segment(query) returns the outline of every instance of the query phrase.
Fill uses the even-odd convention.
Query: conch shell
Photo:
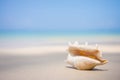
[[[80,44],[76,41],[73,45],[70,41],[68,44],[69,44],[68,52],[69,52],[66,62],[74,67],[78,69],[85,70],[93,69],[95,66],[100,65],[106,64],[108,61],[102,58],[102,55],[99,49],[98,50],[98,46],[96,44],[95,48],[87,45],[89,44],[86,42],[85,45],[78,45]]]

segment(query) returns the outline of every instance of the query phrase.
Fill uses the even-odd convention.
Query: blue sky
[[[0,0],[0,30],[57,30],[63,30],[67,31],[78,30],[91,30],[98,29],[96,30],[102,29],[107,30],[112,29],[116,29],[116,30],[120,29],[120,0]]]

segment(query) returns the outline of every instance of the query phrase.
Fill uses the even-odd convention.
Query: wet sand
[[[65,51],[52,51],[50,52],[46,50],[46,51],[45,55],[44,52],[39,52],[38,50],[39,54],[33,54],[35,53],[28,54],[28,52],[27,52],[24,54],[22,54],[26,51],[21,52],[23,53],[21,54],[18,55],[17,52],[13,54],[12,53],[8,54],[6,51],[6,54],[2,52],[0,52],[0,80],[119,80],[120,78],[120,58],[120,53],[118,52],[119,53],[114,52],[110,53],[106,52],[103,53],[104,58],[109,60],[109,63],[105,65],[99,66],[92,70],[77,70],[68,66],[67,65],[64,61],[66,58],[67,54]],[[60,49],[62,50],[64,48]]]

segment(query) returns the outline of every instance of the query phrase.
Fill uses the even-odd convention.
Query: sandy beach
[[[67,46],[65,45],[56,45],[50,46],[41,46],[33,47],[15,48],[1,48],[0,51],[0,80],[119,80],[120,76],[120,67],[119,69],[120,63],[120,45],[100,45],[100,47],[103,52],[103,57],[109,60],[109,63],[105,65],[99,66],[98,66],[93,70],[85,70],[87,71],[81,70],[77,70],[68,66],[67,65],[64,61],[66,59],[67,55],[67,50],[66,52]]]
[[[0,80],[120,80],[120,0],[0,0]],[[91,70],[77,70],[79,69],[93,69]],[[102,52],[102,59],[101,54],[99,55],[98,51]],[[68,56],[68,50],[72,54]],[[71,46],[77,46],[77,49]],[[70,66],[76,67],[76,69]],[[93,50],[95,49],[100,49],[98,50]],[[77,56],[80,54],[82,56]],[[72,55],[77,55],[75,57]],[[68,62],[71,66],[67,64]],[[68,48],[69,45],[69,50]],[[108,64],[107,62],[108,59]],[[81,65],[78,64],[83,64]]]

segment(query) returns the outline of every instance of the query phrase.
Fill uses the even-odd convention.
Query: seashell
[[[98,47],[97,43],[95,47],[88,46],[88,44],[86,41],[85,45],[80,45],[78,44],[80,43],[76,42],[72,44],[73,43],[69,42],[69,46],[68,51],[69,52],[66,62],[74,67],[78,69],[93,69],[95,66],[100,65],[106,64],[108,61],[102,58],[102,54],[98,48]]]

